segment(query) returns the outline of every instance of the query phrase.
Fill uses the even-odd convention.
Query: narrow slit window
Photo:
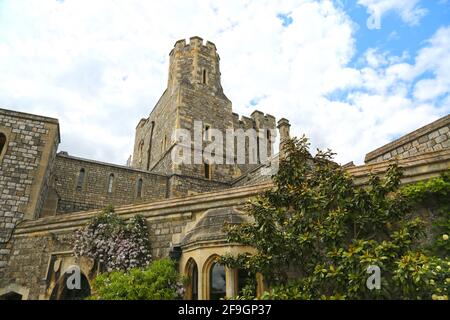
[[[204,127],[204,140],[207,141],[211,141],[211,129],[210,131],[211,126],[209,124],[205,124]]]
[[[77,183],[76,189],[79,191],[81,191],[83,187],[85,176],[85,169],[83,168],[81,168],[79,172]]]
[[[161,153],[162,153],[166,150],[167,146],[167,136],[164,136],[164,137],[161,147]]]
[[[138,155],[139,153],[139,163],[142,163],[143,158],[143,154],[144,142],[142,139],[139,144]]]
[[[138,181],[137,186],[137,198],[141,198],[142,196],[143,181],[141,177]]]
[[[211,167],[209,163],[205,162],[204,166],[205,176],[206,179],[211,179]]]
[[[0,132],[0,155],[1,155],[3,150],[4,150],[5,147],[6,149],[6,138],[5,134],[4,134]]]
[[[109,176],[108,183],[108,193],[112,193],[113,189],[114,179],[114,175],[112,172]]]
[[[206,69],[203,69],[202,78],[202,83],[205,84],[206,84],[207,77],[207,73]]]

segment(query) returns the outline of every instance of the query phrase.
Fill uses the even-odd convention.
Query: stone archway
[[[50,300],[83,300],[91,295],[91,290],[89,282],[86,276],[81,272],[79,273],[80,279],[79,284],[80,284],[79,288],[70,288],[68,284],[72,275],[69,273],[65,272],[57,282],[54,287],[52,291],[50,296]]]
[[[0,300],[26,300],[28,299],[29,289],[13,283],[14,284],[11,284],[6,287],[0,289]]]
[[[12,291],[9,292],[1,295],[0,296],[0,300],[22,300],[22,295],[16,292]]]

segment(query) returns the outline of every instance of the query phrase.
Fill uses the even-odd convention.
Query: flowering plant
[[[148,231],[145,219],[140,215],[136,215],[127,223],[118,217],[112,206],[109,206],[91,220],[86,227],[80,229],[75,232],[74,253],[76,257],[84,256],[92,259],[97,263],[102,271],[123,270],[125,271],[134,268],[146,267],[151,261],[150,244],[148,236]]]

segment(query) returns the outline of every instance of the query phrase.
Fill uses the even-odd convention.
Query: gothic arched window
[[[1,155],[4,148],[6,148],[6,135],[4,133],[0,132],[0,155]]]
[[[138,150],[139,158],[139,163],[142,163],[143,159],[143,154],[144,142],[142,139],[139,144]]]
[[[81,191],[83,187],[85,176],[85,169],[83,168],[81,168],[79,172],[77,183],[76,189],[79,191]]]
[[[186,293],[186,298],[190,300],[198,300],[198,268],[196,263],[193,258],[190,258],[186,266],[186,272],[188,276],[189,280],[189,281]]]
[[[108,183],[108,193],[112,193],[114,181],[114,175],[112,172],[109,176]]]
[[[222,298],[225,298],[226,294],[226,278],[225,267],[214,261],[210,268],[210,275],[209,279],[210,281],[209,285],[210,285],[209,291],[211,300],[218,300]]]
[[[137,198],[141,198],[142,197],[142,193],[143,181],[141,177],[138,181],[137,186]]]

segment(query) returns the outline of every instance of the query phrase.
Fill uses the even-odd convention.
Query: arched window
[[[77,183],[76,189],[79,191],[81,191],[83,187],[85,176],[85,169],[83,168],[81,168],[79,172]]]
[[[143,182],[142,178],[139,178],[137,185],[137,198],[141,198],[142,196],[142,192]]]
[[[114,175],[112,172],[109,176],[108,185],[108,193],[112,193],[113,189],[114,179]]]
[[[204,142],[205,141],[211,141],[212,137],[211,139],[211,126],[208,124],[204,124],[203,135]]]
[[[190,258],[186,266],[186,274],[188,275],[189,281],[187,288],[186,294],[186,298],[189,300],[198,300],[198,268],[196,262],[191,258]]]
[[[143,154],[144,142],[142,139],[139,144],[138,150],[139,158],[139,163],[142,163],[143,159]]]
[[[216,262],[211,265],[210,272],[210,292],[209,290],[211,300],[218,300],[222,298],[225,298],[226,294],[226,278],[225,267]]]
[[[0,132],[0,155],[1,155],[3,150],[4,150],[5,147],[6,149],[6,135],[4,133]]]

